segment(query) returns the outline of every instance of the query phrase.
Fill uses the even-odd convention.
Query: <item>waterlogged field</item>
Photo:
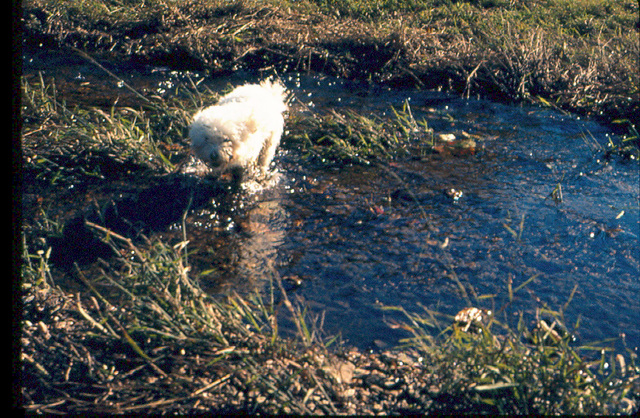
[[[533,104],[508,105],[460,94],[299,72],[280,75],[293,96],[272,180],[238,189],[224,179],[207,178],[190,154],[186,130],[192,114],[235,85],[259,79],[250,70],[218,78],[204,71],[176,70],[160,65],[99,59],[77,49],[67,56],[42,50],[25,53],[22,86],[23,340],[24,405],[33,411],[176,412],[356,413],[425,412],[556,413],[631,412],[638,409],[637,366],[640,276],[637,132],[629,121],[607,126],[564,112],[544,98]],[[246,19],[244,8],[219,10],[224,16]],[[369,15],[359,6],[341,12]],[[346,71],[350,59],[332,63]],[[534,86],[521,78],[522,89]],[[376,78],[391,67],[382,66]]]

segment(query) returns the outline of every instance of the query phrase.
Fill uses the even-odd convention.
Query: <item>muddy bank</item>
[[[350,79],[369,80],[394,86],[444,89],[460,94],[510,101],[535,101],[608,121],[627,119],[636,125],[639,121],[637,4],[633,2],[572,10],[563,4],[528,1],[518,5],[474,6],[466,3],[442,5],[438,2],[421,6],[402,4],[393,10],[371,8],[364,11],[355,8],[327,9],[322,2],[305,1],[286,7],[266,2],[235,2],[207,1],[174,3],[162,1],[147,2],[142,6],[124,4],[119,6],[92,2],[81,5],[35,0],[23,4],[24,49],[60,48],[71,55],[75,47],[98,57],[180,69],[207,70],[213,78],[241,70],[267,72],[313,72]]]

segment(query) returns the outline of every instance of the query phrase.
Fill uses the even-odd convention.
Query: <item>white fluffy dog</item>
[[[284,126],[283,114],[287,109],[285,87],[278,82],[266,80],[258,84],[246,84],[235,89],[221,98],[217,104],[204,109],[195,115],[189,133],[194,153],[218,174],[228,171],[240,175],[266,175],[282,135]]]

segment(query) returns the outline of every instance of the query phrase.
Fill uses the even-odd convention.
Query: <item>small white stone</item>
[[[435,137],[439,140],[443,142],[452,142],[456,140],[456,136],[453,134],[439,134]]]

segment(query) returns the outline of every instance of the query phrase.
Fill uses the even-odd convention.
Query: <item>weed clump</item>
[[[176,147],[182,140],[182,129],[188,117],[187,111],[178,107],[169,108],[165,104],[146,102],[147,110],[113,106],[106,110],[96,107],[87,109],[79,106],[69,107],[63,99],[59,97],[54,82],[46,82],[41,73],[35,81],[22,80],[22,104],[23,132],[22,151],[26,159],[25,169],[37,179],[45,181],[52,185],[58,183],[77,184],[81,178],[107,179],[128,173],[170,172],[181,155],[181,147]]]
[[[535,327],[527,327],[521,314],[516,329],[511,329],[489,315],[486,320],[475,322],[469,329],[468,324],[452,323],[450,317],[426,309],[424,314],[408,314],[403,308],[389,307],[384,309],[403,311],[408,321],[401,326],[414,335],[405,341],[406,346],[417,347],[424,363],[430,370],[425,391],[434,402],[429,407],[430,412],[446,413],[453,411],[461,413],[522,414],[556,415],[561,414],[628,414],[638,410],[637,381],[628,377],[638,372],[635,355],[629,350],[633,364],[627,365],[623,357],[604,347],[574,347],[574,337],[564,329],[560,317],[561,313],[544,310],[552,317],[551,325],[539,318]],[[584,351],[601,350],[601,358],[589,360]]]
[[[416,153],[430,153],[433,149],[435,135],[424,120],[418,122],[414,119],[409,106],[406,102],[401,110],[393,109],[394,118],[369,117],[352,111],[340,112],[333,110],[321,115],[308,116],[300,113],[290,121],[290,128],[287,137],[288,142],[302,145],[303,150],[325,163],[344,164],[359,164],[368,165],[376,161],[387,160]]]

